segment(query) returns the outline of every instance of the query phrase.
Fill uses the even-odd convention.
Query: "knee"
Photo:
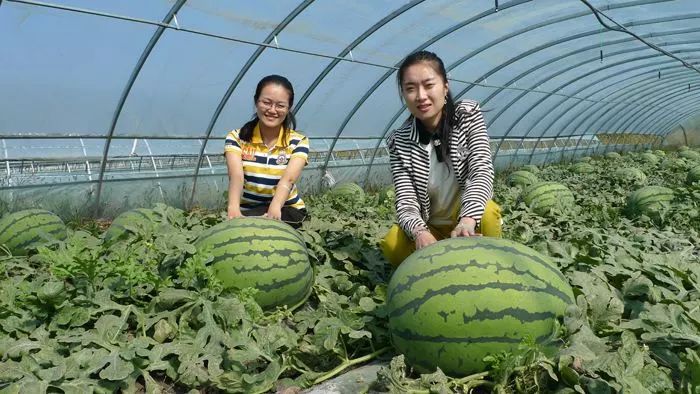
[[[486,205],[484,213],[482,217],[481,224],[481,233],[486,236],[495,237],[500,237],[502,232],[502,221],[501,210],[500,206],[492,200],[488,200]]]
[[[395,224],[390,229],[384,238],[380,242],[380,247],[384,257],[394,268],[399,266],[412,252],[414,247],[413,243],[399,226]]]

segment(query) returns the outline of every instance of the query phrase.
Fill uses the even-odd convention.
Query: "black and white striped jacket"
[[[450,142],[450,157],[451,169],[457,178],[461,193],[461,206],[459,218],[472,217],[479,223],[483,214],[486,202],[492,197],[494,172],[487,132],[483,115],[477,102],[466,100],[457,103],[455,113],[457,120]],[[410,116],[402,126],[391,133],[387,138],[393,181],[395,187],[397,219],[401,227],[411,239],[416,230],[427,227],[430,217],[430,201],[427,188],[429,179],[430,157],[427,150],[420,145],[414,117]]]

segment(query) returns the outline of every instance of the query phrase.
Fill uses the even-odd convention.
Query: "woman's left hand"
[[[458,237],[462,237],[481,236],[481,234],[476,233],[476,222],[473,218],[467,217],[463,217],[460,221],[455,228],[451,233],[452,238]]]
[[[281,208],[270,205],[267,211],[263,216],[269,218],[277,220],[281,220]]]

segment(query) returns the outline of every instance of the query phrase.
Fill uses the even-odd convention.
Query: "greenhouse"
[[[187,1],[0,0],[0,391],[12,393],[146,392],[319,393],[331,392],[555,393],[700,393],[700,73],[700,2],[696,0],[329,0]]]

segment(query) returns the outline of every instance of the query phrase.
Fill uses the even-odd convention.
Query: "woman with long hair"
[[[501,233],[500,207],[491,200],[494,174],[489,141],[483,116],[477,102],[469,100],[454,103],[450,90],[444,63],[435,53],[421,50],[406,57],[399,68],[397,76],[400,94],[411,114],[407,120],[387,137],[391,168],[396,197],[397,225],[393,226],[381,243],[384,256],[393,266],[397,266],[414,251],[448,237],[494,236],[499,237]]]
[[[303,201],[300,197],[296,182],[308,160],[309,145],[308,138],[295,130],[296,122],[291,110],[294,100],[294,91],[292,85],[287,78],[277,75],[269,75],[259,81],[254,96],[255,116],[240,129],[229,132],[225,142],[225,155],[229,174],[228,205],[227,210],[229,219],[245,216],[263,216],[284,221],[297,229],[308,215]]]

